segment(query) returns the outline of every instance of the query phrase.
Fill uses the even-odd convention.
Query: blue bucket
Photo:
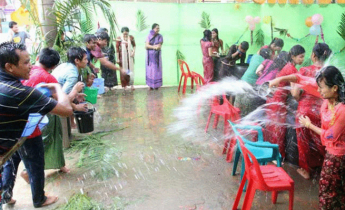
[[[98,94],[103,94],[105,92],[104,87],[104,79],[102,78],[95,78],[93,82],[92,87],[97,88],[98,88]]]
[[[31,135],[38,125],[41,130],[45,125],[47,125],[49,121],[47,117],[45,115],[41,121],[42,115],[38,113],[30,113],[29,116],[28,121],[26,125],[22,134],[22,137],[27,137]]]

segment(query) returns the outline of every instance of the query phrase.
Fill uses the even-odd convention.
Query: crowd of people
[[[234,106],[240,108],[242,118],[265,104],[264,138],[271,143],[278,144],[280,153],[284,159],[291,151],[286,149],[287,140],[291,134],[287,134],[287,115],[294,115],[295,138],[297,142],[297,152],[293,151],[298,157],[298,167],[297,171],[304,179],[310,179],[312,171],[316,172],[315,168],[322,167],[321,176],[319,183],[320,209],[341,209],[345,201],[345,186],[342,181],[345,174],[344,148],[345,142],[345,115],[343,111],[345,107],[345,86],[343,77],[339,69],[333,66],[324,66],[325,62],[333,52],[326,43],[317,43],[313,48],[310,59],[312,63],[297,70],[296,66],[304,64],[305,56],[305,49],[300,45],[295,45],[288,51],[282,51],[284,44],[282,39],[274,38],[269,45],[261,47],[257,54],[251,56],[248,62],[248,67],[243,74],[239,73],[236,66],[244,63],[246,58],[246,52],[249,46],[245,41],[238,45],[231,46],[227,55],[219,54],[219,43],[223,43],[218,37],[218,30],[214,29],[211,33],[208,29],[204,31],[204,38],[200,41],[203,57],[204,75],[206,84],[212,81],[217,81],[227,76],[233,76],[251,85],[254,91],[239,95],[232,101],[233,96],[228,97]],[[267,82],[275,91],[265,99],[259,94],[254,92]],[[322,98],[309,91],[305,91],[300,83],[308,84],[319,91]],[[291,100],[298,103],[296,112],[290,112],[293,108]],[[241,64],[235,64],[240,58]],[[220,72],[217,78],[216,72]]]
[[[120,35],[114,40],[110,39],[107,28],[99,28],[95,34],[85,34],[83,41],[86,46],[72,47],[67,50],[67,62],[61,63],[59,53],[51,48],[42,49],[33,66],[30,60],[30,56],[25,47],[25,40],[30,38],[28,34],[19,31],[17,23],[12,21],[9,25],[12,30],[10,40],[0,45],[0,131],[2,135],[0,139],[0,155],[4,155],[15,145],[22,134],[30,113],[37,113],[48,116],[49,122],[47,126],[41,130],[37,127],[24,143],[1,168],[2,176],[0,180],[2,183],[1,204],[13,205],[17,202],[13,198],[13,191],[19,164],[22,160],[26,169],[19,174],[31,185],[32,198],[34,207],[40,207],[52,204],[59,199],[55,196],[46,196],[44,190],[44,169],[57,169],[67,174],[71,171],[66,167],[63,150],[61,117],[68,117],[72,128],[76,126],[73,115],[74,111],[86,112],[88,109],[83,91],[86,86],[92,86],[94,79],[98,77],[99,70],[95,65],[96,61],[100,62],[101,75],[104,79],[104,84],[108,91],[118,85],[116,72],[120,71],[121,86],[125,89],[129,86],[134,90],[134,60],[136,47],[134,37],[129,34],[129,28],[123,27]],[[154,23],[146,41],[147,58],[146,63],[146,80],[150,90],[157,89],[162,86],[162,67],[161,50],[164,38],[159,33],[159,25]],[[53,97],[48,97],[34,88],[42,83],[41,87],[49,88]]]

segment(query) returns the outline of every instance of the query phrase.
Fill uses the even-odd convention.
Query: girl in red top
[[[286,123],[286,115],[287,113],[286,102],[289,91],[287,88],[290,84],[289,82],[284,82],[279,85],[279,89],[274,93],[273,97],[267,99],[266,103],[268,104],[266,113],[268,121],[269,120],[271,121],[266,124],[265,134],[265,138],[272,143],[279,145],[279,150],[283,158],[285,157],[285,142],[286,126],[283,125]],[[279,77],[297,73],[298,72],[295,66],[302,64],[304,60],[305,50],[301,45],[296,45],[291,48],[289,55],[289,63],[285,65],[285,67],[276,75]]]
[[[219,40],[218,29],[216,28],[214,28],[211,33],[212,33],[212,41],[213,45],[212,49],[212,53],[215,54],[219,53],[219,49],[221,49],[221,54],[224,50],[223,46],[223,42],[220,38]]]
[[[340,71],[335,66],[329,66],[320,71],[320,72],[316,78],[316,80],[309,77],[302,76],[298,74],[278,78],[270,82],[270,87],[273,87],[282,82],[286,81],[299,83],[306,82],[318,89],[319,92],[324,100],[320,110],[321,118],[321,127],[314,125],[308,116],[301,116],[299,119],[299,123],[304,127],[311,130],[317,134],[320,135],[322,144],[326,147],[326,153],[321,172],[319,183],[319,209],[323,210],[330,209],[342,209],[345,202],[345,174],[345,92],[345,88],[344,79]]]
[[[310,167],[322,166],[323,159],[325,154],[325,150],[321,143],[320,136],[310,130],[306,128],[301,127],[296,129],[296,133],[298,146],[299,160],[299,167],[300,167],[297,171],[300,175],[306,179],[310,178]],[[298,125],[298,118],[303,115],[308,116],[313,124],[319,127],[321,126],[320,110],[322,103],[322,99],[318,97],[312,95],[305,92],[296,85],[292,90],[291,93],[299,103],[297,109],[296,122]],[[301,68],[299,72],[300,75],[315,78],[316,73],[323,67],[324,61],[328,58],[331,53],[331,51],[328,45],[324,43],[319,43],[314,46],[311,58],[313,65],[306,67]]]

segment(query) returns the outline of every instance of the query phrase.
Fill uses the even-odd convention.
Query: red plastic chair
[[[198,92],[200,88],[204,85],[205,85],[205,81],[203,77],[199,74],[193,71],[192,70],[192,74],[193,76],[194,82],[196,85],[196,89]]]
[[[248,179],[248,185],[246,194],[243,203],[242,210],[248,210],[251,208],[252,202],[254,198],[256,190],[266,191],[272,191],[272,203],[275,204],[277,200],[277,191],[289,191],[289,210],[293,210],[294,192],[294,181],[290,177],[284,170],[283,168],[272,165],[268,165],[260,166],[257,160],[253,154],[245,147],[243,142],[240,136],[236,136],[243,154],[245,163],[245,171],[244,176],[240,184],[232,210],[236,210],[240,201],[243,189],[246,182]]]
[[[218,124],[219,118],[221,115],[224,119],[224,134],[225,136],[229,135],[229,125],[228,120],[231,120],[232,122],[236,121],[240,119],[240,110],[232,105],[227,99],[225,95],[223,95],[223,104],[219,105],[218,97],[215,97],[211,106],[210,114],[209,115],[207,124],[205,130],[205,132],[207,132],[212,115],[213,114],[215,114],[214,125],[212,126],[216,129]],[[231,139],[226,139],[224,143],[223,154],[227,154],[226,153],[229,148],[231,155],[230,154],[231,158],[234,151],[236,143],[237,142]]]
[[[190,72],[188,64],[184,61],[182,60],[178,60],[179,66],[180,66],[181,74],[178,90],[178,92],[180,92],[181,84],[183,78],[184,78],[183,87],[182,93],[185,94],[187,85],[187,82],[188,78],[191,78],[191,89],[193,89],[194,83],[193,74]],[[184,66],[186,67],[187,71],[185,71]]]

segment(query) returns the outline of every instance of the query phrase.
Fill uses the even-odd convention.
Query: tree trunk
[[[56,22],[56,18],[54,14],[53,15],[51,11],[52,9],[54,4],[54,0],[37,0],[37,5],[39,16],[40,21],[42,25],[43,35],[48,46],[48,47],[52,47],[56,38],[57,33]]]

